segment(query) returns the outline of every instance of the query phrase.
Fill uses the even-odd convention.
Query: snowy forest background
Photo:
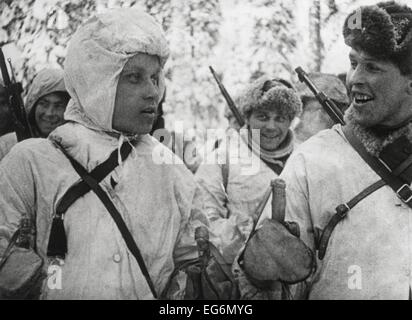
[[[299,65],[308,71],[319,71],[336,74],[345,72],[349,64],[347,60],[348,49],[344,45],[341,33],[342,24],[347,14],[360,5],[375,3],[379,0],[137,0],[0,0],[0,45],[4,46],[5,55],[12,59],[17,79],[27,88],[36,72],[47,66],[62,66],[68,41],[78,25],[95,12],[100,12],[112,7],[142,6],[164,26],[171,49],[171,56],[166,66],[167,88],[167,98],[164,108],[167,129],[173,129],[174,120],[183,120],[186,128],[193,128],[201,131],[207,128],[225,128],[227,124],[224,114],[226,105],[207,67],[212,65],[233,97],[249,82],[261,75],[278,76],[297,82],[293,69]],[[397,0],[403,4],[412,0]]]

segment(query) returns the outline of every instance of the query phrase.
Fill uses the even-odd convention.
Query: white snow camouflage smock
[[[306,291],[307,299],[408,299],[411,285],[412,257],[412,209],[402,202],[389,186],[384,186],[359,202],[335,228],[330,238],[325,257],[322,261],[318,261],[317,271],[306,283],[298,285],[300,294]],[[323,230],[335,212],[336,206],[347,202],[367,187],[380,180],[379,176],[367,165],[347,141],[342,132],[339,124],[332,129],[323,131],[301,145],[290,158],[281,176],[287,183],[287,197],[286,220],[299,222],[302,240],[315,251],[314,239],[314,229],[318,228]]]
[[[90,171],[108,158],[109,154],[118,147],[122,139],[111,128],[115,94],[120,72],[129,58],[138,52],[158,55],[164,64],[168,54],[166,42],[159,27],[151,17],[139,11],[128,8],[115,10],[91,19],[75,34],[69,47],[65,65],[65,76],[66,86],[72,98],[64,115],[69,122],[55,130],[47,139],[30,139],[16,145],[0,164],[0,253],[4,250],[8,240],[17,227],[22,216],[27,214],[35,218],[37,229],[37,247],[41,256],[45,258],[52,218],[56,205],[67,189],[80,179],[65,156],[51,142],[58,139],[69,154]],[[196,203],[198,188],[191,173],[183,165],[156,165],[152,158],[153,147],[163,147],[165,152],[172,152],[152,137],[144,135],[132,141],[135,147],[127,159],[114,170],[101,184],[121,214],[140,249],[158,294],[162,291],[177,261],[198,256],[194,235],[194,227],[208,223]],[[72,204],[65,215],[64,223],[68,241],[68,252],[62,270],[62,289],[50,289],[44,280],[42,299],[152,299],[152,294],[135,259],[128,250],[122,237],[113,220],[101,202],[92,191]],[[111,187],[110,178],[117,182],[116,187]]]
[[[250,151],[245,141],[246,129],[241,129],[241,135],[235,130],[230,130],[226,140],[214,151],[206,157],[196,173],[196,178],[201,187],[204,201],[204,211],[210,220],[210,228],[215,237],[214,242],[221,252],[228,263],[232,263],[252,230],[254,222],[257,218],[255,214],[257,208],[262,201],[265,193],[269,189],[271,181],[279,176],[266,164],[260,158],[256,153]],[[293,136],[288,144],[283,150],[277,150],[280,155],[284,156],[284,152],[290,153],[293,149]],[[261,219],[271,216],[271,201],[269,200],[262,214]],[[216,163],[212,163],[212,159],[216,159]],[[227,181],[224,181],[224,176],[227,176]]]

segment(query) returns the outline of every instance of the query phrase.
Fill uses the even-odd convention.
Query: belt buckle
[[[347,214],[350,210],[351,209],[348,205],[347,203],[343,203],[345,204],[341,204],[335,208],[336,212],[339,216],[341,219],[345,218]]]
[[[412,191],[409,186],[410,185],[405,184],[401,186],[396,192],[396,193],[399,199],[400,198],[403,202],[407,203],[412,200]],[[409,198],[405,199],[404,199],[400,193],[404,190],[405,187],[408,190],[410,195]]]

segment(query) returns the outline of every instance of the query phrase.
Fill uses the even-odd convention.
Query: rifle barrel
[[[15,80],[12,66],[10,59],[9,62],[11,71],[13,75],[13,82],[12,82],[8,72],[7,66],[3,52],[2,48],[0,46],[0,68],[2,75],[5,87],[8,97],[9,106],[11,111],[12,117],[14,124],[14,129],[16,133],[17,138],[18,142],[33,136],[25,111],[23,101],[21,97],[22,88],[21,83],[17,83]]]
[[[331,118],[335,123],[340,123],[341,125],[345,125],[344,117],[341,111],[331,99],[327,97],[324,93],[320,91],[310,79],[306,72],[300,67],[296,67],[295,71],[298,75],[299,80],[307,85],[319,102],[326,112]]]
[[[246,124],[242,116],[224,86],[218,78],[214,70],[210,65],[209,68],[215,80],[218,85],[220,90],[228,105],[228,106],[235,117],[240,127],[242,127]]]
[[[10,77],[9,76],[5,59],[2,48],[0,46],[0,66],[1,72],[5,87],[9,86],[11,83]]]

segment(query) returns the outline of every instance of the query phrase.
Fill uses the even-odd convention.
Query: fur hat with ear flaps
[[[381,2],[376,5],[368,6],[364,6],[353,12],[346,18],[343,29],[343,35],[345,39],[345,43],[351,47],[363,50],[375,57],[381,59],[387,59],[398,65],[407,63],[408,67],[408,73],[412,71],[412,40],[412,9],[405,5],[401,5],[393,1]]]
[[[240,94],[236,100],[236,104],[245,118],[249,117],[252,111],[259,109],[268,109],[277,111],[279,115],[289,118],[291,120],[301,112],[302,108],[302,104],[298,94],[293,86],[286,80],[278,78],[270,79],[265,76],[263,76],[252,83]]]

